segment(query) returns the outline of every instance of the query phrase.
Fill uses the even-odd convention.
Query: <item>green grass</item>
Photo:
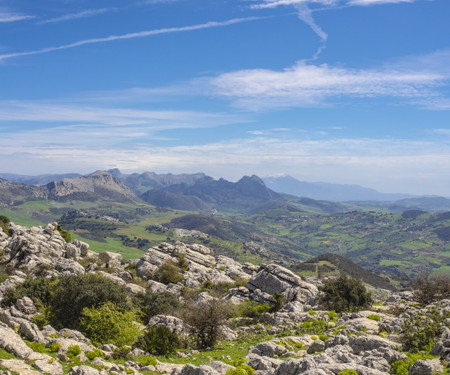
[[[107,238],[105,239],[105,243],[85,238],[81,235],[75,232],[72,236],[74,238],[85,242],[90,245],[90,250],[98,253],[107,251],[121,254],[125,260],[132,259],[137,259],[141,257],[144,252],[138,249],[127,247],[123,245],[119,239]]]

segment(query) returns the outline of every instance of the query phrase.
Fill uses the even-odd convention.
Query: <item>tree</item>
[[[413,291],[414,299],[418,302],[425,305],[429,304],[435,301],[438,301],[443,299],[450,298],[450,276],[445,274],[439,274],[435,276],[430,276],[429,272],[424,272],[419,274],[416,278],[413,283]]]
[[[80,323],[80,318],[84,308],[99,308],[103,303],[111,302],[115,304],[119,310],[124,311],[128,309],[129,305],[125,287],[109,279],[93,274],[86,275],[70,275],[61,277],[59,281],[54,288],[53,296],[50,303],[50,321],[55,328],[60,329],[64,327],[69,328],[79,329]]]
[[[139,325],[136,322],[136,313],[133,311],[120,311],[116,305],[110,301],[97,308],[84,308],[80,320],[81,331],[91,340],[93,344],[97,346],[110,343],[120,347],[133,344],[136,340],[140,333]]]
[[[166,327],[162,326],[153,326],[146,329],[143,334],[139,339],[137,343],[138,347],[152,354],[157,355],[168,355],[174,353],[176,348],[180,345],[180,339],[178,335]]]
[[[360,309],[369,307],[373,302],[372,296],[366,289],[363,283],[360,279],[352,278],[345,274],[343,274],[338,277],[324,283],[319,289],[321,292],[319,303],[329,310],[334,310],[337,312],[358,310]]]
[[[138,294],[135,298],[135,302],[139,307],[141,311],[142,315],[142,319],[145,324],[149,321],[150,318],[156,315],[163,314],[170,311],[171,313],[179,307],[179,301],[177,296],[171,293],[167,292],[158,293],[152,292],[150,288],[147,288],[145,294]]]
[[[196,339],[198,347],[202,349],[214,346],[220,337],[221,329],[220,329],[230,315],[231,311],[229,304],[218,299],[212,298],[206,302],[194,304],[186,309],[184,319],[192,327],[192,331]]]

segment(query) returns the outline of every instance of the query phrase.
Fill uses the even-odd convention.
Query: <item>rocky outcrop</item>
[[[197,244],[185,244],[178,241],[176,244],[162,243],[155,247],[149,249],[140,259],[137,265],[137,276],[147,280],[152,279],[159,267],[167,261],[171,261],[178,264],[181,256],[185,259],[188,265],[186,270],[183,274],[183,284],[191,288],[197,288],[201,286],[203,282],[208,281],[215,283],[233,283],[235,279],[240,278],[248,279],[253,274],[255,267],[248,264],[241,264],[228,257],[220,256],[216,258],[211,255],[211,250],[207,247]]]
[[[284,295],[285,302],[296,301],[313,306],[318,296],[318,290],[316,286],[305,282],[298,276],[293,273],[289,270],[281,266],[272,264],[260,267],[260,271],[248,281],[247,286],[251,293],[250,298],[263,303],[270,303],[274,300],[270,297],[277,293]]]
[[[74,260],[93,255],[89,250],[89,245],[83,242],[77,240],[67,244],[57,229],[58,224],[54,223],[48,224],[45,228],[37,227],[28,228],[10,223],[10,227],[12,236],[0,243],[0,247],[4,249],[0,259],[5,263],[15,268],[22,268],[31,273],[51,274],[55,272],[58,273],[84,273],[84,268]]]

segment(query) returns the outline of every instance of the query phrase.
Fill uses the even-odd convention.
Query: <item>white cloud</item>
[[[180,27],[165,28],[118,35],[113,35],[106,37],[81,40],[76,42],[55,47],[49,47],[37,50],[22,52],[18,52],[0,55],[0,61],[17,57],[35,55],[79,47],[84,45],[113,42],[113,41],[140,38],[163,34],[185,32],[211,28],[228,26],[239,23],[252,21],[258,19],[258,17],[248,17],[244,18],[237,18],[219,22],[213,21],[202,24]]]
[[[99,9],[91,9],[75,13],[67,14],[66,14],[62,16],[49,19],[39,22],[40,24],[55,23],[67,21],[77,19],[91,17],[109,12],[117,10],[117,8],[103,8]]]
[[[264,108],[268,106],[308,106],[322,104],[326,99],[344,96],[363,97],[377,97],[420,98],[427,95],[432,95],[430,90],[448,79],[447,75],[437,72],[388,69],[350,69],[331,67],[325,64],[319,65],[312,65],[301,61],[292,67],[279,71],[260,69],[242,70],[223,74],[211,79],[210,83],[218,95],[229,97],[236,101],[241,105],[255,109]]]
[[[19,13],[13,12],[3,9],[0,8],[0,23],[5,23],[21,21],[23,20],[35,18],[34,16],[26,15]]]

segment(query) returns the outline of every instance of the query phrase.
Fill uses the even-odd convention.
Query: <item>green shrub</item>
[[[146,356],[137,356],[139,357],[134,357],[133,360],[142,366],[156,366],[158,362],[157,361],[154,357]]]
[[[313,310],[311,310],[307,313],[312,316],[318,315],[317,314],[317,312]]]
[[[72,242],[71,241],[71,234],[67,231],[63,229],[62,229],[60,225],[58,225],[56,229],[58,229],[57,230],[65,241],[68,243]]]
[[[135,297],[135,303],[139,308],[142,315],[142,319],[145,324],[149,321],[150,318],[156,315],[163,314],[168,312],[172,312],[179,307],[179,301],[177,296],[171,293],[166,292],[158,293],[152,292],[150,288],[147,288],[145,294],[140,294]]]
[[[176,348],[180,345],[180,339],[178,335],[171,331],[167,327],[161,326],[154,326],[146,329],[143,334],[138,340],[136,345],[140,348],[152,354],[157,355],[169,355],[175,352]]]
[[[36,324],[41,330],[47,325],[49,324],[49,322],[45,315],[41,313],[36,315],[32,318],[32,322]]]
[[[61,346],[59,343],[53,342],[55,343],[50,344],[47,349],[50,353],[56,353],[60,350]]]
[[[334,279],[329,281],[319,288],[321,292],[319,303],[328,310],[335,310],[336,312],[349,311],[353,311],[369,307],[373,302],[372,296],[366,289],[363,283],[360,279],[353,278],[344,274]]]
[[[343,370],[339,372],[338,371],[338,375],[358,375],[358,372],[356,370],[350,369],[345,369]]]
[[[249,366],[245,364],[241,364],[234,369],[230,369],[224,374],[227,375],[254,375],[255,371],[254,369]]]
[[[327,314],[330,319],[330,322],[332,322],[336,321],[337,317],[337,315],[335,311],[333,310],[329,311],[328,310]]]
[[[46,348],[44,344],[43,343],[35,342],[30,342],[26,340],[24,340],[28,347],[29,347],[34,351],[40,353],[44,353],[46,352]]]
[[[367,318],[368,319],[370,319],[376,321],[380,321],[381,319],[379,315],[373,314],[372,315],[368,315]]]
[[[302,334],[314,334],[318,335],[322,334],[328,329],[328,325],[322,320],[318,320],[310,318],[309,320],[300,324],[300,328],[297,333]]]
[[[285,300],[285,296],[283,294],[279,293],[275,293],[272,297],[274,304],[271,309],[270,312],[276,312],[280,310],[284,305]]]
[[[76,357],[82,353],[81,348],[77,345],[71,345],[73,346],[69,346],[66,355],[68,356],[66,357],[72,358]]]
[[[11,231],[9,227],[10,219],[7,217],[3,215],[1,215],[0,218],[0,227],[4,233],[8,235],[9,236],[11,235]]]
[[[391,369],[390,374],[397,375],[408,375],[409,373],[409,369],[416,361],[421,360],[431,359],[434,358],[430,355],[424,354],[413,354],[409,353],[407,354],[408,358],[406,361],[401,360],[393,362],[391,366]]]
[[[166,284],[166,285],[171,283],[176,284],[183,281],[183,276],[178,265],[172,261],[168,260],[159,267],[155,274],[155,278],[160,282]]]
[[[136,316],[135,311],[120,311],[116,305],[110,301],[97,308],[84,308],[80,320],[81,331],[91,340],[93,344],[97,346],[108,343],[113,344],[119,347],[133,344],[136,340],[140,333],[139,325],[135,322]]]
[[[450,314],[441,312],[435,307],[434,307],[425,313],[416,314],[404,320],[402,327],[402,338],[405,350],[414,353],[421,351],[430,351],[432,348],[439,339],[443,331],[443,324],[446,318],[450,318]]]
[[[265,313],[269,312],[272,308],[270,305],[266,304],[259,303],[255,301],[245,301],[238,305],[235,311],[235,316],[242,317],[252,318],[257,320]]]
[[[319,337],[320,340],[325,341],[329,339],[329,338],[328,336],[324,334],[320,334]]]
[[[176,252],[175,255],[174,255],[177,260],[178,264],[178,266],[182,272],[188,271],[189,263],[186,259],[186,254],[178,252]]]
[[[15,287],[16,288],[9,289],[5,292],[3,300],[1,302],[1,307],[8,307],[14,305],[18,299],[22,298],[25,296],[31,298],[37,307],[44,307],[49,305],[52,298],[52,289],[54,285],[57,281],[56,278],[47,278],[39,277],[34,279],[30,278],[26,278],[25,282]]]
[[[103,351],[97,348],[93,349],[95,350],[86,353],[86,357],[91,361],[98,357],[100,358],[104,358],[104,354]]]
[[[97,308],[107,302],[111,302],[115,304],[119,310],[124,311],[129,310],[127,294],[124,286],[120,285],[113,281],[95,274],[89,274],[85,275],[72,275],[62,276],[54,288],[52,299],[51,297],[49,319],[53,327],[57,329],[65,328],[80,329],[80,318],[84,308]]]

